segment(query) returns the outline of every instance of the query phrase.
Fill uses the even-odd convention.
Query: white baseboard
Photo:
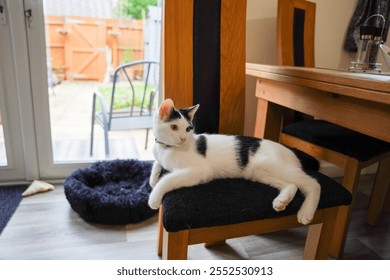
[[[337,178],[342,177],[343,175],[343,169],[342,169],[339,167],[331,164],[327,162],[321,161],[320,162],[320,172],[328,176],[328,177]],[[377,170],[378,166],[378,164],[377,163],[367,167],[362,170],[361,175],[375,174]]]

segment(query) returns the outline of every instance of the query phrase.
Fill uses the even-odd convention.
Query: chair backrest
[[[247,0],[209,0],[205,1],[191,0],[164,0],[164,26],[163,55],[164,81],[162,87],[164,98],[171,98],[179,109],[200,103],[200,107],[196,117],[195,125],[197,133],[214,133],[235,134],[242,135],[244,128],[245,102],[245,63],[246,57],[245,52],[246,6]]]
[[[113,77],[113,83],[109,114],[109,126],[112,118],[115,118],[114,105],[118,89],[119,89],[118,82],[122,80],[128,82],[127,93],[129,94],[130,104],[129,108],[123,109],[118,117],[127,117],[148,115],[152,115],[152,107],[154,99],[158,90],[158,62],[152,61],[140,60],[121,65],[115,69]],[[136,97],[138,91],[138,96],[142,95],[142,102],[136,107]],[[142,81],[142,88],[137,90],[139,87],[136,83],[136,81]],[[156,87],[152,89],[148,88],[150,84],[151,80]],[[142,76],[139,76],[141,72]]]
[[[294,66],[315,67],[315,62],[314,54],[315,22],[316,5],[315,3],[303,0],[278,0],[277,17],[277,42],[278,64],[288,66]]]

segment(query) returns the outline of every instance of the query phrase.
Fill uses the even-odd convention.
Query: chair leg
[[[146,130],[146,134],[145,147],[145,151],[147,149],[148,145],[149,130],[149,128],[147,128]]]
[[[390,157],[382,160],[379,164],[378,170],[376,176],[374,185],[372,191],[367,214],[366,219],[366,223],[373,225],[377,224],[387,196],[389,192],[390,178],[388,175],[390,168]]]
[[[163,230],[162,213],[162,206],[160,206],[159,210],[158,227],[158,235],[157,252],[158,256],[162,257],[163,245]]]
[[[330,208],[325,210],[323,219],[323,223],[317,224],[309,225],[304,252],[303,259],[309,260],[318,259],[327,259],[328,257],[329,245],[331,242],[335,224],[335,220],[337,212],[337,208]]]
[[[187,260],[188,244],[189,230],[184,230],[177,232],[168,232],[163,228],[163,245],[162,260]]]
[[[105,153],[106,157],[108,157],[110,152],[109,151],[109,146],[108,131],[107,127],[105,125],[104,129],[104,133],[105,149]]]
[[[333,233],[332,241],[330,245],[330,249],[329,251],[330,255],[337,259],[341,258],[343,254],[346,238],[347,236],[350,218],[354,201],[352,201],[351,205],[347,206],[342,206],[338,208],[338,211],[335,224],[335,229]],[[356,193],[360,175],[360,165],[358,160],[350,158],[345,168],[343,181],[343,185],[347,190],[351,192],[353,199]]]
[[[386,211],[390,211],[390,185],[389,185],[388,189],[387,194],[384,200],[383,209],[381,210]]]
[[[93,104],[91,120],[91,130],[90,147],[90,156],[92,156],[93,152],[93,145],[94,129],[95,114],[96,104],[96,96],[94,93],[93,98]]]
[[[93,152],[93,146],[94,130],[94,118],[92,117],[91,133],[90,144],[90,156],[92,156]]]

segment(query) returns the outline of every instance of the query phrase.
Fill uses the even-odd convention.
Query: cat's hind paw
[[[304,225],[308,225],[313,219],[314,213],[311,211],[306,211],[301,209],[298,213],[297,218],[298,218],[298,222]]]

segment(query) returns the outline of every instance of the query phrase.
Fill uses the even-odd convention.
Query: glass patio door
[[[24,0],[25,32],[27,35],[27,49],[29,57],[29,71],[30,77],[33,112],[37,153],[37,158],[39,169],[39,177],[43,179],[51,179],[64,178],[76,168],[87,166],[88,161],[81,162],[76,160],[72,161],[57,163],[54,159],[54,139],[51,126],[52,119],[56,118],[55,114],[65,114],[64,110],[70,106],[69,100],[58,100],[59,96],[56,93],[56,89],[51,86],[51,79],[50,59],[47,53],[46,44],[47,40],[45,27],[44,4],[44,0]],[[53,103],[59,103],[64,106],[61,112],[57,111],[52,114],[50,111],[50,106],[52,97],[56,99]],[[76,128],[81,119],[76,119],[71,122],[67,123],[65,130],[71,130]]]
[[[20,151],[24,150],[21,140],[21,130],[18,129],[19,123],[19,116],[14,114],[11,109],[17,107],[17,100],[6,94],[8,88],[13,86],[12,84],[3,82],[4,78],[4,63],[0,67],[0,183],[5,182],[23,180],[26,176],[25,168],[23,162],[23,155]],[[8,105],[6,106],[5,100],[9,100]],[[1,55],[0,56],[0,60],[3,61]],[[2,33],[0,30],[0,37]],[[0,45],[3,45],[1,41]]]
[[[146,130],[139,130],[110,133],[110,156],[104,154],[104,130],[96,124],[93,155],[89,153],[91,129],[92,95],[96,91],[110,94],[113,68],[125,63],[141,59],[159,61],[161,40],[161,0],[158,7],[150,7],[149,14],[155,18],[146,17],[142,14],[140,19],[121,17],[122,9],[118,4],[127,1],[118,0],[0,0],[0,178],[0,182],[19,181],[38,179],[64,179],[76,168],[84,167],[95,161],[120,158],[151,159],[151,144],[145,149]],[[142,84],[143,80],[142,69],[131,74]],[[154,24],[154,30],[147,27]],[[128,98],[124,92],[122,99]],[[149,137],[150,143],[154,139]]]
[[[0,0],[0,5],[0,67],[0,184],[5,184],[9,182],[17,182],[35,178],[38,173],[36,158],[34,151],[35,142],[33,138],[28,141],[23,141],[24,137],[30,138],[33,124],[31,117],[31,107],[25,105],[32,101],[29,95],[28,73],[25,71],[27,53],[21,48],[15,47],[23,45],[23,37],[18,34],[25,34],[24,25],[24,19],[16,14],[22,9],[21,2]],[[23,99],[25,103],[21,103]]]
[[[97,0],[89,1],[24,0],[24,13],[26,17],[26,28],[35,126],[39,169],[40,177],[52,179],[65,177],[76,168],[87,166],[93,161],[121,158],[126,159],[134,158],[151,159],[151,142],[147,150],[143,149],[146,135],[145,130],[112,132],[109,136],[110,156],[104,154],[104,130],[95,123],[94,146],[92,154],[90,152],[92,109],[93,92],[110,94],[112,82],[110,77],[114,68],[124,63],[142,59],[159,60],[159,57],[145,57],[148,52],[145,49],[145,20],[122,19],[116,16],[119,9],[115,6],[123,1]],[[151,136],[148,141],[153,141]],[[156,36],[161,36],[159,32]]]

